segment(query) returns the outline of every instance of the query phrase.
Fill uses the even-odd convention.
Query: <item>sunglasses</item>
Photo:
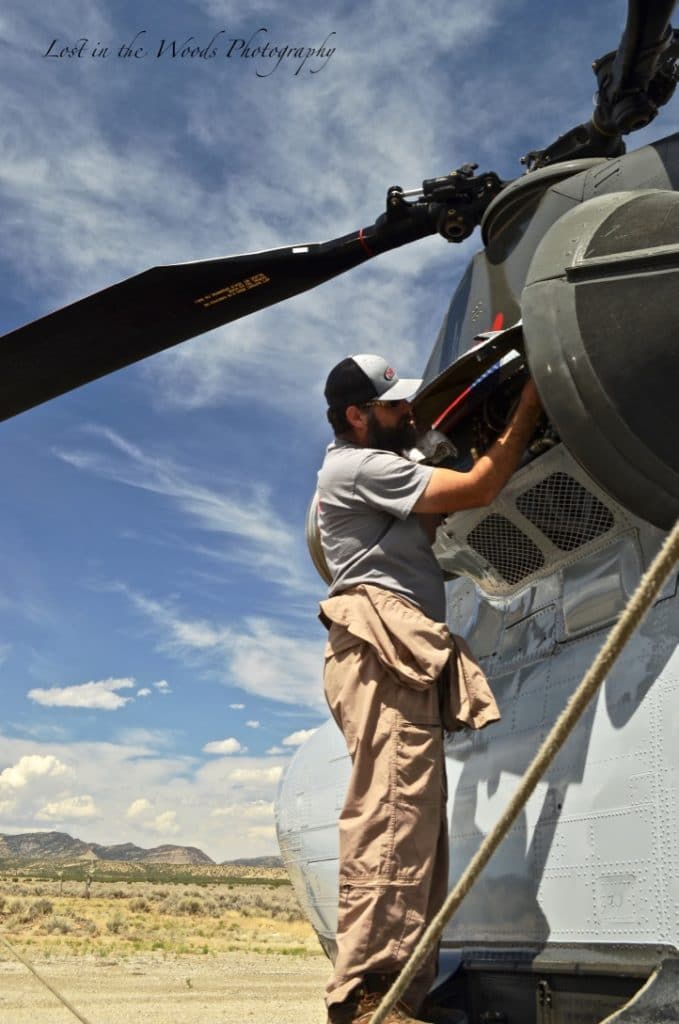
[[[395,409],[402,405],[405,399],[399,399],[395,400],[372,400],[362,404],[362,408],[377,407]]]

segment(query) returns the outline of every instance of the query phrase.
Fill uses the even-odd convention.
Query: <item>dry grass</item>
[[[37,878],[16,874],[0,877],[0,929],[13,945],[29,955],[38,957],[84,955],[107,957],[143,952],[208,955],[234,951],[296,955],[314,955],[322,953],[315,934],[301,913],[292,887],[280,876],[259,880],[249,875],[239,880],[200,882],[162,882],[131,880],[122,874],[119,881],[99,881],[96,868],[86,897],[86,867],[80,868],[81,879]]]

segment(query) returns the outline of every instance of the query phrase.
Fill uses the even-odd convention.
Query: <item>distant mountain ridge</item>
[[[195,847],[166,844],[146,850],[131,843],[104,845],[82,841],[62,832],[38,832],[14,835],[0,834],[0,858],[60,859],[103,860],[181,864],[215,864],[213,860],[201,850]]]
[[[279,856],[270,855],[268,856],[261,856],[249,858],[240,858],[222,862],[222,864],[227,866],[261,868],[271,869],[284,867],[283,859]]]

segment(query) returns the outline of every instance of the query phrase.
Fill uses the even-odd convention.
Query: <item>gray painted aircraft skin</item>
[[[485,245],[459,284],[425,372],[425,381],[433,381],[472,349],[475,335],[500,311],[510,326],[522,316],[525,353],[557,436],[518,470],[492,507],[450,515],[439,531],[435,551],[446,574],[450,629],[467,637],[493,685],[503,719],[480,733],[465,731],[448,738],[446,746],[451,844],[450,885],[454,883],[507,804],[525,768],[593,660],[679,510],[676,463],[653,475],[647,438],[637,436],[632,446],[639,462],[625,455],[631,473],[649,474],[649,486],[622,481],[608,444],[597,403],[564,412],[559,399],[569,389],[564,370],[537,352],[547,333],[560,337],[561,323],[544,324],[545,305],[567,320],[569,298],[529,302],[529,292],[550,259],[561,267],[588,260],[581,236],[616,209],[653,191],[653,201],[674,203],[679,172],[679,135],[614,160],[571,161],[518,180],[495,200],[482,223]],[[618,974],[624,968],[645,978],[666,953],[679,947],[679,653],[679,595],[675,573],[521,815],[445,932],[443,943],[467,959],[501,963],[549,959],[563,971]],[[276,811],[280,848],[302,906],[330,954],[336,925],[338,836],[336,824],[350,768],[342,736],[330,720],[298,751],[280,785]],[[678,262],[661,238],[663,264],[628,265],[625,274],[675,275]],[[624,377],[627,356],[648,339],[630,337],[620,351],[617,367]],[[607,333],[609,321],[587,326],[581,315],[575,322],[583,338]],[[667,424],[676,423],[675,406],[651,412]],[[670,322],[658,345],[676,344]],[[567,1019],[601,1019],[592,1008]],[[570,288],[568,274],[553,273],[549,279]],[[657,405],[658,388],[640,388]],[[581,216],[576,237],[567,218]],[[536,1019],[534,1003],[525,1019]],[[618,272],[606,266],[607,280]]]
[[[679,722],[679,597],[675,573],[579,725],[447,930],[445,941],[462,945],[528,945],[556,943],[679,945],[679,817],[678,800],[679,746],[675,739]],[[454,883],[506,805],[531,758],[596,655],[610,628],[663,539],[662,533],[627,514],[590,482],[560,445],[515,476],[494,509],[506,516],[516,497],[549,474],[560,471],[586,486],[613,513],[614,525],[575,556],[560,558],[551,572],[506,595],[488,595],[468,579],[448,582],[449,626],[468,638],[491,680],[503,720],[480,733],[468,731],[452,736],[446,745],[451,843],[450,882]],[[299,750],[282,783],[277,806],[279,843],[304,909],[320,936],[332,942],[336,923],[338,818],[351,765],[336,723],[329,721]],[[469,512],[456,530],[469,530],[475,514]],[[444,561],[448,539],[445,535],[436,546]]]

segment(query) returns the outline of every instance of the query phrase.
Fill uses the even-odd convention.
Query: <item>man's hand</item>
[[[530,378],[524,386],[516,409],[509,424],[503,433],[485,454],[480,457],[470,471],[465,473],[443,468],[435,468],[423,493],[416,503],[413,510],[416,514],[449,513],[470,508],[484,507],[492,503],[515,471],[543,413],[543,409],[536,387]]]

